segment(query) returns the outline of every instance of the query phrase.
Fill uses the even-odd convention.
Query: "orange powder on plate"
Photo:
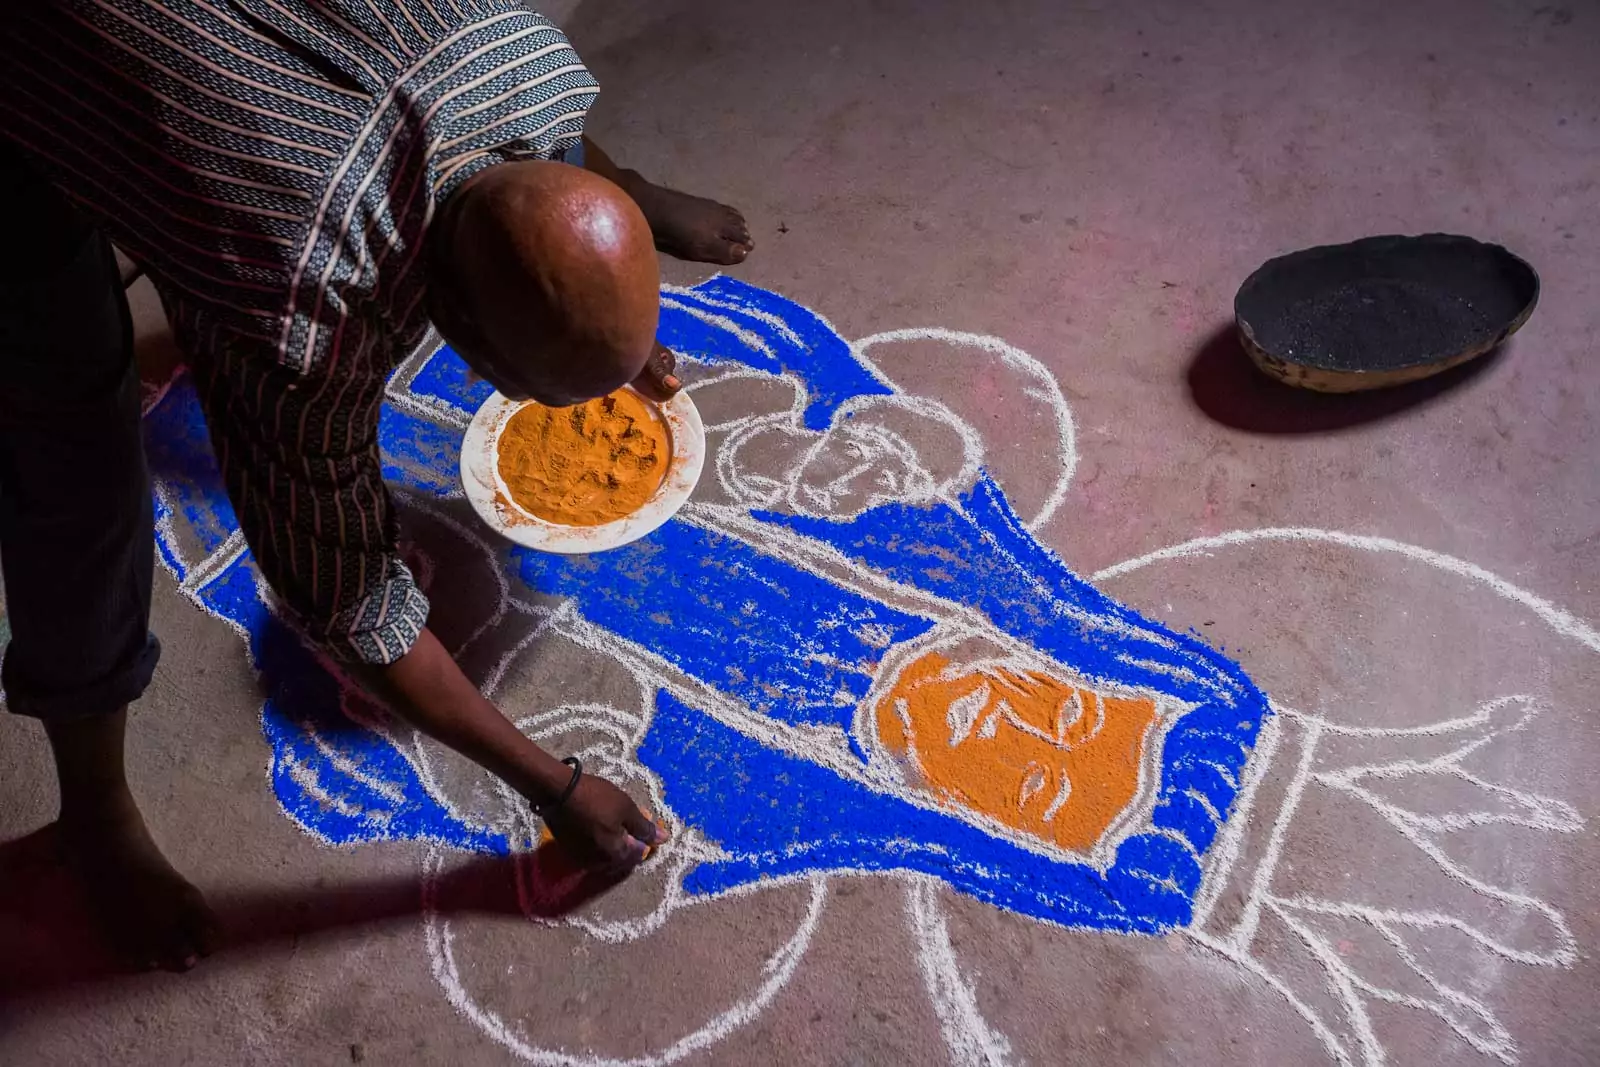
[[[538,518],[570,526],[597,526],[628,516],[644,505],[655,493],[665,477],[671,453],[669,428],[650,403],[627,389],[570,408],[552,408],[529,402],[509,418],[498,441],[499,471],[515,503]]]
[[[937,653],[929,653],[908,665],[875,709],[876,727],[886,748],[911,762],[927,787],[945,803],[983,813],[1012,828],[1066,849],[1085,850],[1095,844],[1128,806],[1138,791],[1140,763],[1158,717],[1154,700],[1104,695],[1046,675],[993,668],[962,669]]]

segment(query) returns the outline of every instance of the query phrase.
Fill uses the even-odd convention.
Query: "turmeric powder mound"
[[[546,521],[573,526],[597,526],[628,516],[644,505],[655,493],[665,477],[671,453],[669,428],[650,404],[627,389],[570,408],[552,408],[531,402],[510,416],[498,441],[499,471],[513,501],[524,510]]]
[[[877,732],[888,750],[911,761],[925,786],[944,803],[983,813],[1014,829],[1066,849],[1085,850],[1093,846],[1132,802],[1139,786],[1139,767],[1159,716],[1154,700],[1106,695],[1034,672],[1018,673],[994,667],[961,670],[939,653],[930,652],[907,666],[875,709]]]

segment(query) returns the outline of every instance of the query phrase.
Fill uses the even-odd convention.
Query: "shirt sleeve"
[[[376,426],[387,374],[356,357],[319,375],[302,376],[251,350],[247,340],[199,347],[194,370],[218,462],[241,529],[263,576],[302,629],[337,660],[377,665],[394,663],[412,647],[426,623],[430,603],[396,552],[397,526],[392,502],[383,482]]]

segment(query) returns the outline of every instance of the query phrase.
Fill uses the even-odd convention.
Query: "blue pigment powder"
[[[698,832],[722,851],[684,876],[688,894],[719,894],[758,882],[836,872],[918,872],[1004,909],[1070,926],[1154,934],[1187,923],[1201,880],[1201,863],[1232,807],[1246,762],[1269,711],[1266,699],[1239,667],[1197,638],[1153,623],[1086,584],[1026,531],[995,482],[983,474],[957,503],[885,504],[840,521],[754,513],[760,535],[749,540],[679,519],[626,548],[584,558],[511,551],[512,576],[532,591],[570,599],[585,621],[658,656],[718,698],[797,738],[822,729],[841,734],[863,774],[807,760],[804,744],[774,747],[725,723],[684,695],[660,691],[637,757],[660,781],[670,821]],[[1091,681],[1165,694],[1187,707],[1160,736],[1153,810],[1098,862],[1002,838],[947,809],[909,801],[867,783],[869,739],[855,735],[858,711],[892,649],[930,633],[940,619],[882,602],[867,592],[797,567],[764,547],[804,541],[831,549],[881,578],[974,613],[995,629]],[[246,551],[221,566],[189,593],[198,605],[240,629],[271,694],[262,711],[274,792],[288,817],[329,843],[425,839],[468,851],[506,852],[515,843],[451,814],[389,740],[346,717],[342,686],[264,605],[254,564]],[[848,401],[891,392],[821,317],[774,294],[722,277],[690,290],[664,293],[660,338],[692,361],[797,375],[806,383],[803,427],[824,430]],[[191,386],[180,380],[147,420],[164,563],[182,579],[238,529],[210,455]],[[380,427],[386,478],[415,494],[458,496],[459,417],[475,410],[489,391],[445,348],[413,375],[408,391],[443,411],[437,420],[386,407]]]

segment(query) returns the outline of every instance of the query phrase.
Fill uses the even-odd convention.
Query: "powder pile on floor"
[[[655,493],[665,477],[671,453],[669,429],[657,411],[638,395],[627,389],[568,408],[551,408],[534,402],[527,405],[510,417],[499,440],[499,470],[514,502],[524,510],[547,521],[574,526],[598,526],[637,512]]]

